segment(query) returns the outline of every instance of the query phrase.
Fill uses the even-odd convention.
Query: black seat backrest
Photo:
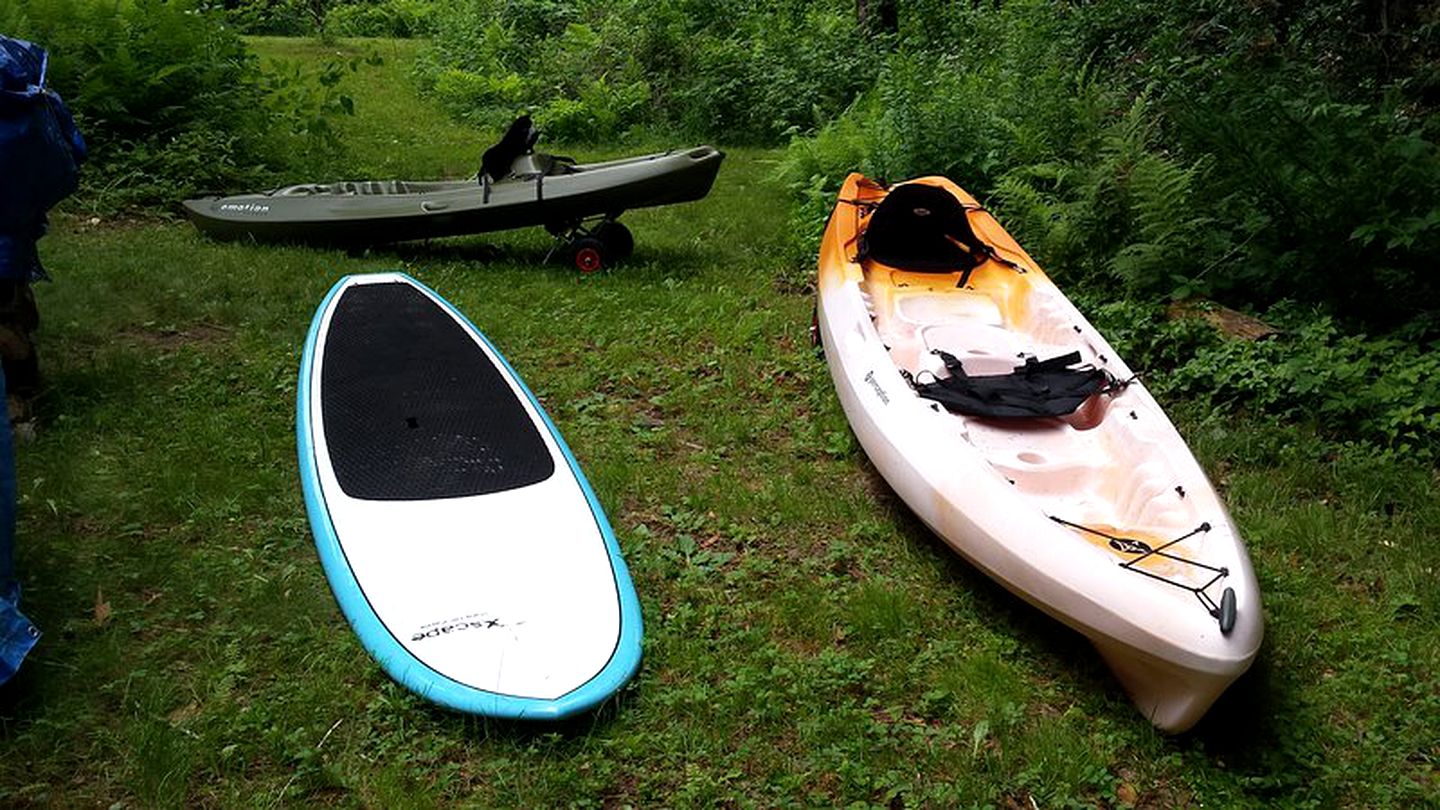
[[[973,269],[991,255],[991,249],[973,231],[962,202],[944,188],[918,183],[912,183],[894,187],[873,211],[860,242],[859,255],[899,269],[924,272],[955,272]]]
[[[482,177],[487,176],[493,182],[504,178],[510,174],[512,166],[516,159],[531,152],[539,136],[539,132],[535,127],[530,116],[522,115],[511,124],[500,141],[482,154],[481,173]]]

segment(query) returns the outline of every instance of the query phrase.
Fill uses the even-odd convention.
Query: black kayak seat
[[[548,154],[541,152],[533,152],[519,157],[512,163],[509,175],[514,177],[525,178],[532,178],[536,176],[550,176],[576,173],[575,162],[573,158]]]
[[[858,259],[870,259],[901,270],[921,272],[968,273],[993,255],[993,249],[978,237],[971,226],[963,204],[954,195],[942,188],[920,183],[911,183],[894,187],[874,210],[859,243]]]

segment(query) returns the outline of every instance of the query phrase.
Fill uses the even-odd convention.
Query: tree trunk
[[[869,36],[898,33],[898,9],[896,0],[856,0],[856,18],[860,29]]]
[[[328,0],[306,0],[305,7],[310,16],[315,27],[317,37],[323,40],[326,38],[326,21]]]

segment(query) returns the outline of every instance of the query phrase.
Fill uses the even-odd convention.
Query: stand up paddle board
[[[308,515],[321,561],[337,602],[367,650],[394,680],[437,704],[469,713],[502,718],[557,719],[596,707],[628,681],[640,663],[642,627],[638,601],[615,537],[578,464],[536,399],[483,334],[438,294],[404,274],[346,276],[331,289],[314,317],[304,350],[297,397],[298,453]]]

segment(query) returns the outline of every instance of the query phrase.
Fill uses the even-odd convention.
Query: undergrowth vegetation
[[[190,195],[270,182],[287,170],[313,171],[335,165],[341,148],[332,128],[333,119],[353,112],[353,101],[337,88],[343,76],[357,67],[358,60],[329,60],[318,65],[273,60],[263,65],[236,32],[195,0],[129,0],[120,4],[87,0],[17,0],[0,7],[0,31],[43,44],[49,54],[49,83],[65,98],[87,140],[92,154],[83,174],[82,204],[103,212],[147,206],[163,209]]]
[[[224,4],[226,19],[244,33],[255,35],[316,36],[328,39],[332,37],[372,37],[407,38],[428,35],[434,28],[437,10],[442,6],[437,0],[227,0]]]
[[[1328,438],[1336,449],[1389,457],[1409,457],[1433,462],[1440,445],[1440,341],[1414,342],[1397,333],[1374,335],[1343,329],[1335,318],[1314,307],[1284,302],[1264,311],[1265,320],[1280,331],[1262,340],[1228,339],[1205,321],[1189,316],[1177,317],[1172,309],[1142,301],[1120,300],[1090,292],[1074,296],[1085,311],[1154,390],[1170,400],[1195,402],[1216,413],[1246,413],[1282,423],[1303,425]]]
[[[1047,4],[1016,3],[993,9],[939,7],[911,14],[906,45],[887,60],[877,83],[839,119],[794,146],[787,171],[799,190],[824,195],[853,167],[895,180],[927,172],[950,175],[990,202],[1034,253],[1067,279],[1112,285],[1123,293],[1148,297],[1208,295],[1239,305],[1264,307],[1283,299],[1324,305],[1341,317],[1384,326],[1430,318],[1440,304],[1440,287],[1426,268],[1440,252],[1440,164],[1432,76],[1411,76],[1382,85],[1340,86],[1301,57],[1315,50],[1298,30],[1279,40],[1280,12],[1240,12],[1183,4],[1168,5],[1143,27],[1117,3],[1098,3],[1058,13]],[[1322,5],[1358,24],[1348,3]],[[812,211],[805,230],[816,231]]]
[[[1408,25],[1409,38],[1366,16],[1366,6],[1345,2],[1310,2],[1292,7],[1185,3],[1005,4],[998,8],[919,2],[901,5],[899,44],[871,86],[837,119],[792,143],[783,172],[797,198],[793,221],[799,256],[811,256],[839,183],[850,170],[892,180],[943,173],[975,192],[1068,290],[1125,301],[1152,326],[1163,301],[1201,297],[1276,319],[1288,334],[1272,344],[1203,348],[1155,371],[1175,371],[1175,385],[1219,405],[1316,423],[1334,437],[1427,456],[1440,449],[1440,402],[1429,379],[1431,350],[1440,334],[1440,281],[1432,270],[1440,253],[1440,119],[1436,107],[1434,19],[1411,15],[1385,25]],[[1368,34],[1351,41],[1334,33],[1352,28]]]
[[[816,128],[842,110],[877,75],[879,49],[855,26],[853,3],[837,0],[760,3],[749,0],[637,0],[558,2],[547,0],[463,0],[438,11],[433,50],[417,69],[422,88],[436,96],[454,115],[493,127],[522,108],[533,110],[538,124],[555,137],[574,142],[604,142],[639,128],[671,130],[726,142],[774,143],[788,132]]]

